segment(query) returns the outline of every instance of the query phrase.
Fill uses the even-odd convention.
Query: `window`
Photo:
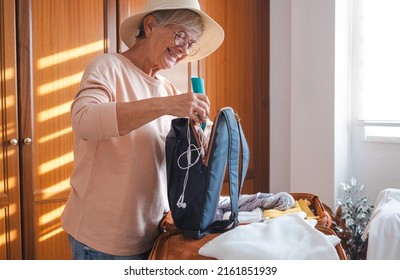
[[[364,127],[364,141],[395,142],[400,142],[400,37],[398,31],[400,24],[400,0],[353,0],[352,13],[352,29],[351,36],[352,40],[351,54],[352,76],[351,88],[356,106],[353,107],[359,124]]]

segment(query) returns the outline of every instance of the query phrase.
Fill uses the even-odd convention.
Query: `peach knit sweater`
[[[63,229],[79,241],[97,250],[110,254],[124,256],[139,254],[150,249],[158,233],[158,224],[163,215],[168,209],[166,182],[165,154],[164,150],[165,138],[170,128],[171,116],[161,117],[123,136],[119,136],[116,115],[116,102],[122,102],[178,94],[177,88],[159,75],[155,80],[137,68],[128,60],[120,54],[105,54],[94,59],[84,72],[80,87],[71,107],[72,123],[74,134],[74,168],[70,181],[72,189],[61,218]]]

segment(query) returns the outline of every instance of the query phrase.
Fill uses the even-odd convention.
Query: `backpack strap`
[[[236,114],[231,107],[221,110],[221,114],[224,116],[227,127],[229,139],[228,144],[228,157],[227,161],[228,165],[229,190],[231,202],[231,214],[229,220],[215,221],[209,228],[208,232],[212,233],[225,231],[226,229],[233,228],[238,224],[238,215],[239,209],[238,205],[239,195],[242,188],[248,167],[249,159],[249,150],[248,145],[243,133],[240,121]],[[243,166],[239,166],[241,162]],[[240,168],[241,170],[239,175]]]
[[[231,202],[231,215],[229,220],[233,221],[232,227],[235,227],[238,223],[238,211],[239,188],[239,164],[240,156],[239,152],[240,146],[240,140],[238,126],[236,125],[236,121],[233,110],[224,110],[223,114],[225,117],[226,122],[228,126],[228,134],[229,136],[228,153],[229,189]]]
[[[235,115],[238,127],[239,134],[240,138],[241,152],[241,158],[240,162],[241,162],[240,183],[239,195],[240,195],[244,182],[248,169],[250,157],[250,153],[248,144],[243,132],[239,117],[235,111]]]

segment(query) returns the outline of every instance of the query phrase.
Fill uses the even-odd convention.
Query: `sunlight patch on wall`
[[[10,80],[15,78],[15,68],[13,67],[8,67],[10,68],[6,68],[5,71],[5,78],[6,80]]]
[[[88,54],[98,52],[104,50],[104,40],[99,40],[99,41],[82,46],[68,50],[64,51],[48,56],[42,58],[38,60],[38,69],[42,69],[62,63],[73,59],[77,59]]]
[[[51,160],[47,162],[40,165],[39,168],[39,172],[38,170],[39,175],[42,175],[47,173],[51,171],[61,167],[69,163],[72,163],[73,161],[73,153],[72,151],[70,152],[57,158]]]
[[[16,155],[16,150],[14,149],[10,150],[8,150],[7,153],[8,158],[12,157]]]
[[[18,214],[18,210],[17,212],[19,205],[16,203],[12,203],[8,206],[9,216],[11,216],[17,214]],[[14,186],[15,188],[15,185]]]
[[[6,108],[11,108],[11,109],[15,107],[15,96],[13,95],[8,95],[6,98]]]
[[[60,115],[65,114],[70,112],[70,108],[72,101],[65,103],[43,111],[38,114],[38,121],[40,122],[44,122],[49,120],[53,118],[59,117]]]
[[[10,233],[10,241],[12,242],[16,240],[18,236],[18,231],[14,229],[15,230],[11,230]]]
[[[72,127],[68,127],[68,128],[63,129],[51,134],[45,136],[40,138],[38,141],[39,144],[42,144],[47,142],[58,138],[68,134],[71,133],[72,133]]]
[[[51,186],[47,187],[41,192],[42,194],[42,199],[48,199],[54,196],[55,194],[70,190],[70,180],[68,177],[68,179],[58,182],[55,184]]]
[[[39,242],[43,242],[63,232],[63,230],[61,227],[60,223],[58,221],[56,224],[52,224],[55,220],[59,221],[59,218],[64,208],[64,204],[63,206],[58,207],[47,213],[40,216],[38,222],[39,226],[44,226],[44,229],[38,240]]]
[[[17,188],[17,180],[15,176],[12,176],[7,178],[8,189],[10,190],[14,188]],[[14,210],[16,205],[14,204],[10,204],[10,214],[14,214],[15,212],[11,210]],[[14,205],[14,207],[11,207],[11,205]]]
[[[8,121],[6,130],[8,135],[13,135],[17,133],[16,128],[17,130],[17,124],[13,121]]]
[[[81,80],[83,72],[80,72],[54,81],[44,84],[38,87],[38,95],[41,96],[51,93],[55,91],[69,87],[76,84],[79,84]]]
[[[12,230],[9,232],[9,236],[10,240],[8,241],[12,242],[16,240],[18,235],[18,234],[17,230]],[[0,247],[5,245],[10,242],[7,242],[6,239],[6,235],[7,234],[4,233],[0,234]]]
[[[60,225],[57,229],[53,230],[50,232],[41,236],[40,237],[38,240],[39,242],[43,242],[46,241],[46,240],[51,238],[63,232],[63,230]]]
[[[9,190],[16,187],[17,187],[16,182],[16,177],[12,176],[13,177],[9,177],[5,180],[0,180],[0,186],[5,186],[6,183],[8,187],[8,191]],[[4,195],[6,196],[8,195],[4,194],[3,193],[2,191],[0,194],[0,197]],[[7,193],[7,190],[6,191]]]
[[[2,232],[1,234],[0,232],[0,248],[8,243],[9,243],[7,239],[7,234],[6,232]],[[18,231],[14,229],[8,232],[9,234],[9,241],[12,242],[16,240],[18,236]],[[3,217],[3,216],[1,214],[0,219],[1,221]]]
[[[62,212],[64,208],[64,205],[61,206],[56,208],[51,211],[44,214],[39,217],[39,225],[41,226],[46,225],[50,223],[59,217],[59,216]]]

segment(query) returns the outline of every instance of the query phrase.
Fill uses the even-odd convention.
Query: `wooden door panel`
[[[34,195],[34,214],[36,253],[36,259],[59,259],[70,258],[70,254],[65,233],[62,231],[59,220],[63,206],[69,193],[69,179],[73,166],[73,139],[70,116],[70,106],[79,84],[83,71],[91,58],[105,52],[106,42],[104,36],[106,28],[104,21],[104,1],[100,0],[34,0],[32,4],[32,37],[33,107],[32,113],[34,153],[34,179],[32,183]]]
[[[269,1],[265,0],[235,0],[233,5],[231,0],[214,1],[210,0],[200,0],[202,8],[222,26],[225,32],[224,42],[218,50],[204,60],[202,70],[205,81],[206,91],[211,103],[211,114],[215,115],[217,110],[222,107],[229,106],[235,109],[240,117],[243,130],[249,145],[251,155],[248,173],[242,193],[269,192],[269,156],[268,152],[269,146],[269,130],[268,121],[269,117],[268,104],[259,100],[268,100],[269,85],[268,80],[268,63],[269,53],[268,44],[262,44],[268,41],[269,35],[268,25]],[[223,189],[224,194],[228,192],[226,182]]]
[[[84,69],[89,60],[94,56],[104,52],[104,20],[103,1],[99,0],[84,1],[76,0],[37,0],[32,2],[32,59],[33,81],[33,117],[35,152],[36,181],[34,183],[35,202],[39,203],[43,199],[50,199],[54,195],[69,189],[69,183],[68,179],[71,173],[73,161],[72,150],[72,131],[70,123],[70,106],[79,84]],[[47,197],[41,193],[47,193]]]
[[[1,47],[13,48],[12,56],[1,54],[1,114],[3,157],[0,163],[2,170],[0,190],[0,257],[17,258],[22,256],[11,252],[22,251],[24,259],[69,259],[70,253],[65,234],[60,227],[59,219],[69,192],[69,179],[73,165],[72,144],[73,138],[70,124],[69,107],[73,99],[83,71],[90,59],[102,53],[124,50],[119,40],[117,25],[130,14],[143,7],[145,0],[4,0],[0,5],[3,12],[6,6],[17,6],[17,30],[6,34],[17,34],[19,43],[15,52],[15,40],[4,40],[4,28],[1,29]],[[190,76],[199,74],[206,79],[206,91],[212,103],[212,116],[220,107],[232,106],[242,118],[242,124],[252,153],[250,167],[243,192],[249,193],[268,190],[268,71],[268,46],[268,12],[269,0],[236,0],[233,6],[231,0],[201,0],[202,8],[224,27],[226,34],[225,42],[218,51],[203,61],[179,68],[180,73],[172,72],[171,80],[181,74],[187,77],[187,83],[183,82],[182,88],[190,86]],[[22,189],[23,227],[22,250],[21,243],[19,192],[20,184]],[[12,147],[6,144],[10,137],[16,137],[20,144]],[[7,17],[16,13],[12,12],[0,19],[4,21],[16,21]],[[15,68],[17,52],[19,59],[19,67]],[[16,88],[17,75],[19,93],[16,99]],[[17,118],[16,109],[18,104],[21,109]],[[22,159],[20,170],[18,158]],[[265,38],[260,38],[259,34],[264,34]],[[31,142],[23,142],[29,138]]]
[[[217,110],[222,107],[229,106],[236,110],[241,119],[241,124],[249,146],[250,151],[254,151],[254,143],[252,135],[254,121],[253,106],[254,94],[252,76],[253,78],[253,65],[255,62],[251,50],[254,43],[252,32],[246,32],[247,29],[251,30],[253,26],[254,10],[254,1],[245,1],[239,0],[233,5],[227,1],[213,1],[207,0],[201,2],[204,10],[222,26],[225,32],[225,38],[223,43],[219,49],[204,61],[204,72],[206,83],[206,90],[211,103],[211,112],[214,116]],[[253,170],[254,160],[251,156],[248,173],[242,192],[245,193],[253,193],[254,191],[252,182],[253,178]],[[229,188],[226,181],[223,188],[223,193],[228,193]]]
[[[20,194],[19,175],[19,157],[18,134],[17,101],[16,72],[16,59],[15,14],[15,4],[13,0],[5,0],[0,2],[0,101],[1,115],[0,113],[1,139],[2,147],[0,163],[0,259],[22,259],[21,238]],[[9,144],[11,140],[18,141],[13,145]]]
[[[7,259],[7,246],[6,229],[6,219],[7,215],[6,211],[6,207],[1,206],[1,203],[0,205],[0,260],[4,260]]]
[[[59,202],[49,202],[37,204],[35,208],[35,216],[37,217],[37,221],[38,243],[40,244],[37,248],[36,259],[48,259],[52,260],[65,259],[70,259],[70,250],[67,238],[67,234],[63,231],[60,225],[60,217],[65,204],[64,199]]]
[[[116,48],[116,0],[20,0],[18,13],[20,18],[19,27],[21,61],[30,62],[21,64],[20,83],[21,125],[22,140],[29,138],[33,141],[22,147],[22,169],[24,173],[22,186],[25,194],[23,198],[24,218],[24,259],[70,259],[70,252],[66,236],[60,225],[60,216],[70,190],[69,180],[73,166],[73,137],[70,116],[70,106],[78,88],[82,74],[90,60],[98,55]],[[24,32],[27,28],[31,32]],[[109,9],[113,14],[108,14]]]

